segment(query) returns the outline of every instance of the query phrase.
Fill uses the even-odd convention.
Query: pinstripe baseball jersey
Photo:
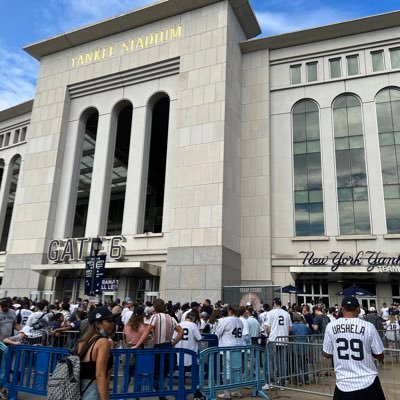
[[[287,337],[284,339],[279,340],[281,341],[288,341],[289,331],[292,326],[291,319],[289,313],[279,308],[275,308],[268,313],[266,318],[265,325],[270,328],[270,332],[268,337],[269,341],[275,341],[279,337]]]
[[[326,328],[323,346],[323,352],[333,355],[337,383],[336,384],[339,389],[344,392],[350,392],[363,389],[371,386],[378,373],[372,354],[382,354],[384,350],[383,344],[376,329],[370,322],[357,318],[341,318],[333,322],[329,323]]]

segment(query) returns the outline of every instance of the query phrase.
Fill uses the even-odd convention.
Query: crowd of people
[[[145,303],[126,298],[122,301],[110,301],[106,304],[92,302],[88,299],[55,301],[51,304],[44,300],[34,302],[27,298],[14,297],[0,299],[0,339],[4,344],[14,345],[28,342],[30,338],[41,335],[43,331],[55,338],[59,337],[63,331],[80,331],[80,337],[76,350],[85,366],[82,370],[81,378],[84,392],[83,399],[108,399],[108,386],[112,364],[110,350],[117,345],[113,339],[116,331],[123,332],[124,345],[132,348],[179,347],[197,351],[202,334],[209,333],[217,335],[220,347],[252,344],[252,338],[268,338],[267,342],[272,343],[282,337],[324,334],[329,323],[333,323],[342,317],[345,310],[337,305],[330,307],[320,304],[292,304],[282,305],[280,299],[274,299],[271,305],[265,303],[260,310],[256,310],[251,303],[239,307],[219,301],[213,305],[209,299],[205,299],[201,304],[195,301],[185,304],[166,302],[160,299]],[[371,323],[389,343],[389,347],[396,347],[399,337],[399,305],[394,302],[390,308],[384,303],[379,311],[374,306],[365,311],[359,304],[357,318]],[[240,391],[232,392],[226,391],[218,396],[223,399],[242,396]],[[284,354],[277,354],[271,350],[269,356],[282,358],[279,363],[280,368],[285,368]],[[269,389],[269,383],[272,379],[271,371],[267,371],[267,383],[263,389]],[[186,367],[190,367],[191,360],[188,356],[184,361]],[[6,398],[4,392],[0,390],[0,398]],[[196,398],[203,397],[198,392]],[[283,376],[284,370],[277,374]],[[160,385],[156,377],[156,385]]]

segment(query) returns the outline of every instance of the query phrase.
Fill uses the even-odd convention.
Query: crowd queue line
[[[198,351],[198,344],[202,338],[202,334],[211,333],[217,335],[220,347],[250,345],[255,337],[258,342],[266,340],[271,343],[291,335],[295,338],[306,335],[324,334],[328,323],[336,321],[341,317],[341,310],[336,306],[326,310],[320,305],[315,306],[290,304],[286,307],[282,305],[279,299],[274,300],[271,308],[267,303],[258,314],[250,304],[240,307],[225,305],[219,302],[213,307],[207,298],[202,304],[195,302],[180,305],[158,299],[153,303],[140,304],[128,298],[121,302],[110,302],[105,306],[101,304],[93,305],[86,299],[75,302],[60,302],[56,300],[53,305],[41,300],[34,305],[28,298],[2,298],[0,302],[0,339],[7,344],[32,343],[51,344],[59,347],[76,345],[79,351],[90,342],[90,349],[81,360],[89,368],[83,368],[85,377],[81,377],[86,390],[84,399],[107,399],[108,383],[111,376],[111,361],[110,352],[111,348],[127,346],[134,349],[178,347]],[[395,303],[390,308],[383,304],[379,312],[372,307],[366,313],[358,306],[358,319],[371,322],[380,333],[388,348],[397,348],[399,341],[399,307]],[[227,391],[219,394],[220,398],[242,397],[240,391]],[[276,352],[270,351],[271,365],[275,365]],[[265,391],[270,389],[271,375],[264,386]],[[6,391],[0,391],[0,397],[6,398]],[[64,335],[70,331],[79,332],[79,338],[77,333]],[[203,397],[200,392],[195,394],[197,398]],[[274,318],[274,314],[279,314],[278,319]],[[285,364],[281,359],[280,368]]]

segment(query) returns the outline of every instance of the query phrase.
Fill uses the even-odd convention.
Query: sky
[[[0,0],[0,110],[8,108],[33,98],[35,89],[39,63],[22,50],[23,46],[78,28],[82,26],[126,12],[156,2],[153,0]],[[400,2],[395,0],[260,0],[249,0],[252,6],[262,29],[261,37],[274,35],[328,24],[396,10],[400,9]]]

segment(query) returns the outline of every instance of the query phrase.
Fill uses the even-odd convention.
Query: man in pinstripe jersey
[[[378,376],[377,368],[374,362],[374,358],[380,361],[384,359],[384,349],[381,338],[373,325],[369,322],[358,318],[360,309],[360,305],[358,301],[355,297],[350,296],[344,298],[342,302],[343,313],[343,317],[335,321],[328,324],[326,328],[323,346],[323,351],[326,358],[333,358],[336,375],[336,385],[333,400],[384,400],[385,398]]]

